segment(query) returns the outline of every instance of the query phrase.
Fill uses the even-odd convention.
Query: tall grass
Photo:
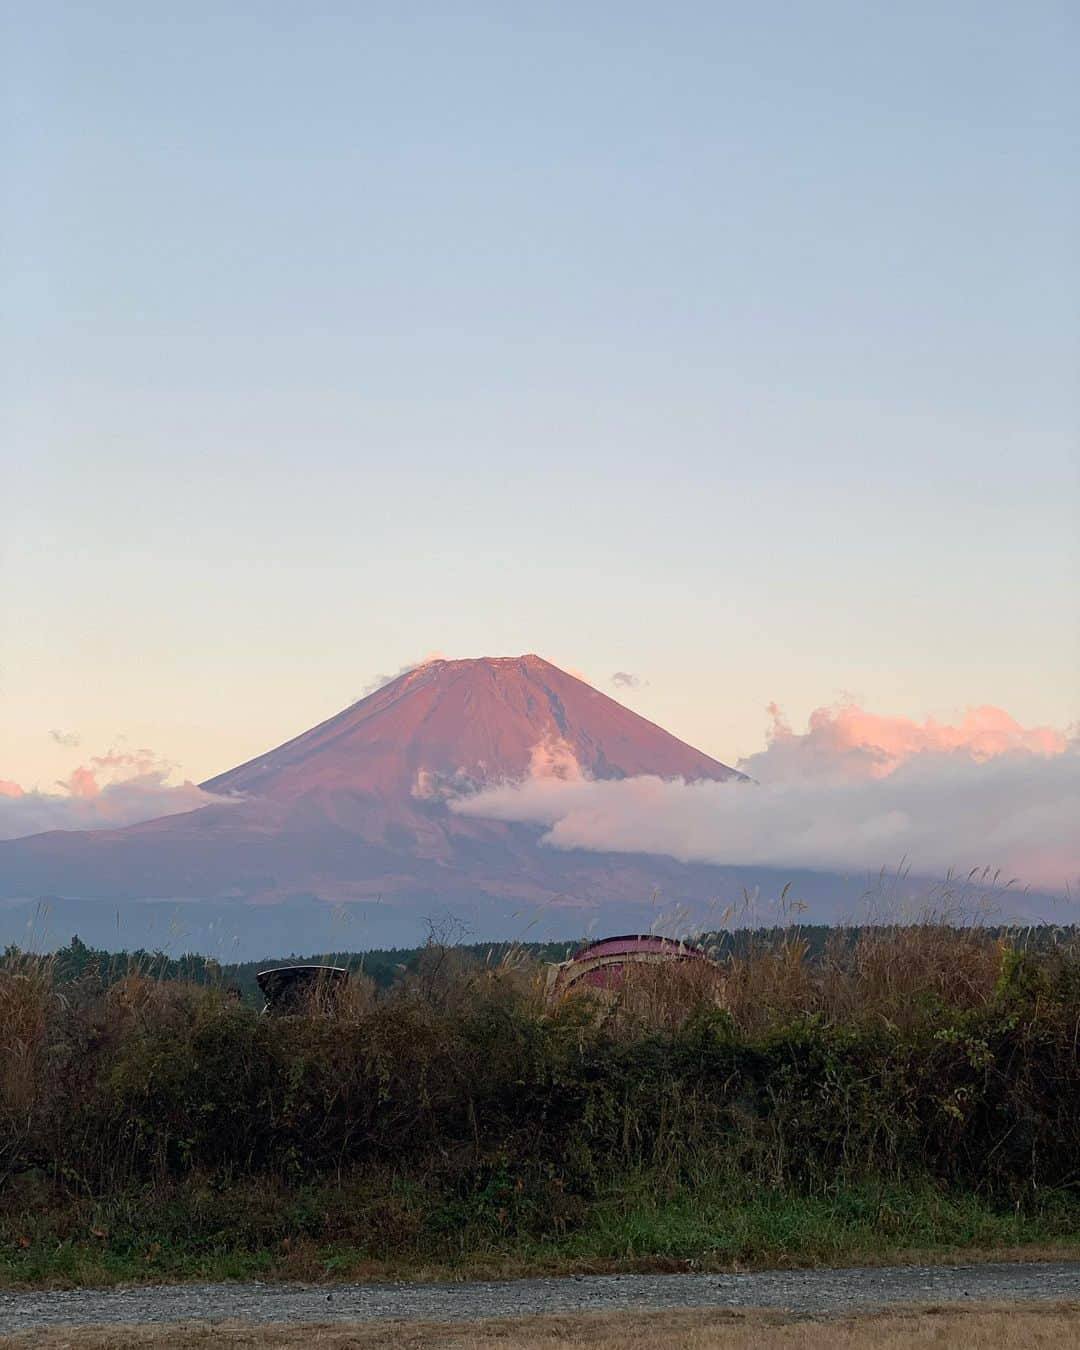
[[[973,1213],[1004,1216],[998,1236],[1031,1234],[1030,1215],[1053,1215],[1054,1231],[1073,1231],[1080,1204],[1080,956],[1072,940],[1028,950],[1022,933],[1007,936],[934,922],[841,935],[814,959],[794,926],[708,968],[698,963],[644,969],[614,996],[582,995],[546,1005],[543,968],[514,948],[490,964],[435,944],[389,994],[356,977],[344,996],[291,1017],[264,1017],[220,987],[159,980],[137,969],[108,986],[92,977],[58,984],[50,960],[11,954],[0,969],[0,1248],[25,1264],[39,1248],[99,1240],[122,1254],[174,1243],[186,1251],[259,1250],[294,1241],[344,1242],[374,1258],[448,1259],[471,1250],[628,1252],[709,1243],[728,1252],[814,1213],[883,1233],[966,1230]]]

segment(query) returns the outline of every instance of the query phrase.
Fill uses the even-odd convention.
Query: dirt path
[[[1040,1300],[1069,1301],[1080,1299],[1080,1262],[1035,1263],[714,1274],[592,1276],[491,1283],[309,1286],[254,1283],[158,1286],[111,1289],[0,1294],[0,1333],[76,1325],[203,1322],[296,1323],[364,1322],[379,1319],[425,1319],[444,1322],[582,1312],[607,1312],[638,1308],[763,1308],[809,1315],[835,1314],[870,1308]]]
[[[1080,1304],[1028,1303],[857,1312],[847,1316],[810,1318],[778,1312],[696,1309],[610,1313],[580,1313],[461,1322],[371,1321],[360,1323],[191,1323],[111,1324],[104,1327],[39,1329],[0,1337],[2,1350],[222,1350],[442,1350],[616,1350],[940,1350],[944,1347],[976,1347],[980,1350],[1080,1350]]]

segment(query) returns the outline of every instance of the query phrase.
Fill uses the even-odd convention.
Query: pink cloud
[[[894,772],[900,765],[918,755],[953,755],[979,762],[1007,753],[1054,755],[1064,753],[1068,743],[1065,733],[1049,727],[1025,728],[1005,711],[989,705],[968,709],[957,725],[870,713],[852,702],[817,709],[810,715],[807,732],[793,733],[775,702],[767,707],[771,720],[766,749],[739,762],[739,768],[761,782],[832,776],[851,778],[882,778]]]
[[[100,790],[94,770],[86,766],[80,766],[73,771],[68,780],[58,784],[66,789],[72,796],[80,798],[93,798],[100,794]]]
[[[124,751],[114,749],[76,768],[68,778],[57,783],[60,792],[25,790],[16,783],[0,782],[0,838],[10,839],[53,829],[91,829],[114,828],[143,820],[195,810],[207,805],[226,803],[235,800],[207,793],[190,781],[170,782],[175,767],[147,749]]]
[[[88,799],[98,797],[109,783],[151,778],[163,783],[172,771],[172,765],[158,759],[154,752],[145,748],[132,751],[112,750],[105,755],[92,757],[88,765],[78,766],[67,779],[58,781],[57,785],[72,796]]]

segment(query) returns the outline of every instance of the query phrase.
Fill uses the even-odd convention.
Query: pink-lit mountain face
[[[569,753],[591,778],[618,778],[648,774],[669,778],[721,780],[742,775],[681,741],[583,682],[536,656],[431,662],[403,675],[336,716],[269,753],[205,782],[202,787],[214,793],[244,793],[288,803],[309,794],[365,793],[391,803],[526,776],[537,748],[556,747]]]
[[[372,901],[408,904],[494,899],[532,904],[647,900],[658,890],[674,901],[714,895],[717,869],[684,867],[664,858],[562,852],[539,845],[539,828],[463,816],[450,811],[446,800],[494,782],[523,778],[539,759],[576,763],[589,777],[616,778],[646,774],[691,780],[743,777],[535,655],[431,662],[398,678],[314,729],[201,785],[227,802],[111,831],[45,833],[0,845],[0,898],[28,898],[45,893],[106,899],[178,899],[272,903],[304,896],[333,902]]]
[[[690,780],[740,778],[736,771],[687,745],[576,678],[534,655],[432,662],[403,675],[336,716],[261,757],[201,784],[208,792],[244,796],[245,805],[229,819],[259,819],[285,830],[333,826],[376,847],[403,851],[415,861],[433,861],[457,871],[465,848],[463,885],[494,866],[499,853],[513,874],[498,881],[485,873],[484,884],[516,892],[548,850],[538,850],[531,830],[453,814],[445,802],[488,784],[524,778],[539,760],[571,763],[593,778],[619,778],[646,774]]]

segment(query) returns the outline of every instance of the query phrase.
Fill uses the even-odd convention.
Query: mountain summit
[[[286,802],[310,793],[360,792],[386,799],[404,794],[413,799],[498,781],[523,778],[544,748],[571,756],[591,778],[619,778],[648,774],[669,778],[722,780],[743,775],[684,743],[577,678],[532,654],[518,657],[430,661],[402,675],[339,714],[272,751],[201,784],[213,793],[242,793]]]

